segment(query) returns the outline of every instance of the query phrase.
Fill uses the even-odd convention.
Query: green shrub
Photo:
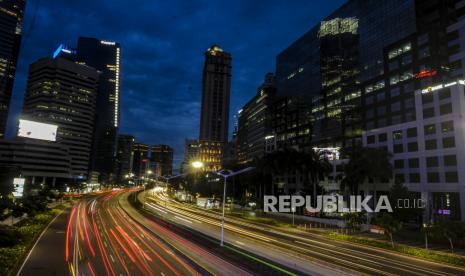
[[[34,222],[40,224],[45,224],[49,222],[52,218],[52,214],[38,214],[34,216]]]
[[[8,274],[14,267],[17,262],[21,257],[22,255],[26,253],[26,247],[24,246],[14,246],[16,247],[8,248],[0,248],[0,275],[8,275]]]
[[[0,226],[0,247],[10,247],[14,246],[21,237],[21,235],[18,230],[14,227],[4,226]]]

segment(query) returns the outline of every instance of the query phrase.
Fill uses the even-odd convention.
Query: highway
[[[131,217],[120,205],[120,201],[127,202],[128,192],[123,190],[110,192],[84,198],[74,205],[71,209],[66,211],[57,217],[39,239],[21,268],[17,275],[158,275],[248,275],[252,273],[213,254],[194,243],[149,220],[142,218],[142,224]],[[125,206],[130,211],[137,213],[133,207]]]
[[[318,234],[305,231],[279,228],[234,217],[227,217],[225,221],[225,242],[229,243],[279,263],[306,273],[312,273],[314,263],[343,274],[350,273],[362,275],[465,275],[465,268],[432,262],[400,254],[386,250],[345,242],[330,240]],[[139,195],[140,200],[146,201],[145,208],[170,221],[190,228],[219,240],[221,219],[219,213],[206,210],[187,204],[183,204],[169,198],[161,192],[156,193],[151,191],[144,195]]]

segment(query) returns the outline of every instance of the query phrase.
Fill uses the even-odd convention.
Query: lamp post
[[[254,169],[254,167],[248,167],[246,168],[235,172],[228,170],[221,170],[217,172],[215,172],[216,174],[222,176],[224,179],[223,204],[222,202],[222,214],[221,229],[221,233],[220,246],[223,246],[224,242],[224,223],[225,209],[226,189],[227,181],[228,177],[229,177],[241,174],[249,171]]]
[[[292,212],[292,224],[294,227],[294,221],[295,207],[293,207],[291,208]]]
[[[151,175],[153,172],[150,170],[146,170],[145,173],[145,177],[144,192],[144,200],[143,207],[145,210],[146,200],[146,195],[145,190],[146,192],[146,187],[148,184],[148,175]]]
[[[428,249],[428,232],[430,225],[429,225],[426,223],[423,224],[423,228],[425,235],[425,249]]]
[[[198,184],[197,183],[196,180],[197,182],[197,172],[204,167],[204,163],[200,161],[193,161],[191,164],[191,166],[195,169],[194,178],[194,185]],[[187,198],[187,191],[186,193],[186,200]]]

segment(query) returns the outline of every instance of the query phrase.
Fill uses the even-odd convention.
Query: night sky
[[[196,1],[78,0],[28,0],[23,29],[23,38],[9,120],[9,137],[13,136],[21,107],[27,76],[28,65],[41,57],[50,56],[61,42],[75,48],[79,35],[120,42],[122,47],[122,68],[121,133],[135,135],[137,141],[149,144],[168,144],[175,148],[175,163],[179,164],[183,154],[184,138],[197,138],[200,118],[201,78],[205,50],[216,42],[233,57],[230,117],[255,94],[266,73],[275,71],[275,56],[345,1],[341,0],[305,0],[297,1],[275,0]]]

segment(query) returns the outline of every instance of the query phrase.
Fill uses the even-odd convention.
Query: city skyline
[[[465,0],[351,0],[286,2],[282,0],[195,1],[91,0],[46,0],[0,0],[0,275],[342,275],[465,275]],[[8,131],[4,132],[8,112]]]
[[[201,72],[205,50],[216,42],[234,55],[231,92],[230,122],[235,113],[256,93],[256,87],[260,85],[264,74],[269,71],[274,71],[276,55],[320,20],[345,1],[320,4],[316,9],[312,3],[296,2],[291,4],[277,2],[273,5],[263,2],[250,3],[238,2],[229,7],[219,6],[209,4],[207,10],[202,2],[188,4],[182,3],[162,4],[164,11],[156,9],[158,4],[134,6],[124,10],[116,11],[107,2],[91,3],[86,5],[81,2],[71,3],[29,1],[26,6],[23,30],[23,44],[21,49],[9,116],[8,137],[14,136],[17,121],[22,104],[29,64],[45,56],[50,56],[61,43],[75,46],[78,36],[88,36],[120,42],[122,49],[121,134],[130,134],[135,136],[138,142],[150,144],[170,144],[174,149],[175,155],[174,160],[176,169],[182,160],[184,143],[184,138],[198,137],[198,126],[200,122]],[[107,10],[109,14],[119,14],[121,18],[128,20],[125,25],[107,24],[111,19],[92,12],[92,10]],[[137,127],[129,123],[133,121],[139,121],[147,118],[155,118],[144,127]],[[205,17],[211,10],[215,10],[215,16]],[[155,29],[151,19],[159,17]],[[85,18],[79,22],[80,26],[68,22]],[[282,24],[282,18],[287,18],[287,24]],[[189,66],[184,65],[183,60],[189,60]],[[208,27],[209,33],[199,31]],[[141,13],[135,18],[131,13]],[[142,20],[145,14],[150,20]],[[250,31],[246,32],[239,31],[244,28]],[[182,42],[190,39],[188,45]],[[175,52],[176,57],[169,55]]]

